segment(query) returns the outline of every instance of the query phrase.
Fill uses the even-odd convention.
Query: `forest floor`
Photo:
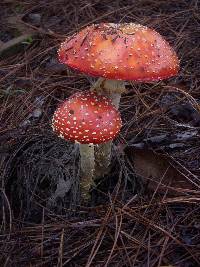
[[[0,8],[0,174],[0,266],[86,266],[155,267],[159,266],[190,267],[200,266],[200,12],[198,0],[127,0],[121,1],[93,0],[32,0],[1,0]],[[88,89],[96,79],[74,71],[58,63],[57,50],[61,42],[68,36],[89,24],[107,22],[130,22],[139,23],[153,28],[163,35],[174,48],[178,55],[181,65],[179,74],[171,79],[155,83],[130,83],[128,92],[122,96],[120,107],[123,123],[123,127],[120,134],[113,144],[111,169],[109,174],[101,179],[92,191],[90,203],[84,204],[79,195],[79,173],[80,167],[78,145],[61,140],[52,132],[51,123],[52,115],[59,103],[75,92]],[[62,184],[64,189],[58,193],[58,189]]]

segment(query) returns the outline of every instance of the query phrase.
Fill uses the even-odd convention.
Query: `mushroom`
[[[97,93],[109,96],[118,110],[121,94],[126,91],[125,86],[125,81],[130,81],[149,82],[162,80],[176,75],[179,69],[179,61],[175,52],[159,33],[154,30],[140,24],[128,23],[119,24],[109,23],[102,23],[98,24],[94,24],[83,29],[79,32],[69,37],[62,43],[58,52],[60,62],[61,62],[75,69],[90,75],[100,77],[91,89]],[[104,174],[108,165],[110,160],[111,142],[100,145],[96,156],[103,167],[101,174]]]
[[[70,141],[74,141],[80,143],[81,167],[82,174],[81,185],[81,189],[84,199],[88,199],[88,193],[91,186],[95,164],[94,159],[94,144],[100,144],[114,139],[119,132],[121,127],[121,120],[119,112],[112,103],[110,99],[104,96],[99,95],[93,92],[88,91],[74,94],[60,105],[55,112],[52,121],[52,128],[60,137]]]

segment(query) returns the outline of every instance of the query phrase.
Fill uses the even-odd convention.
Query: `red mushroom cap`
[[[179,61],[175,53],[168,43],[164,40],[162,36],[154,30],[142,25],[130,23],[124,24],[103,23],[86,27],[81,31],[63,42],[58,52],[60,62],[64,63],[73,68],[90,75],[104,77],[108,79],[143,81],[156,81],[176,75],[179,69]]]
[[[104,96],[98,95],[92,92],[84,92],[75,94],[62,103],[59,108],[55,111],[52,122],[52,126],[54,131],[61,137],[67,140],[75,141],[85,144],[90,143],[97,144],[101,143],[106,142],[113,139],[119,133],[121,126],[121,120],[120,115],[113,104],[112,104],[111,100]]]

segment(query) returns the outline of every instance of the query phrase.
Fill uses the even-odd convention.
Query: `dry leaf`
[[[157,154],[150,150],[134,150],[132,158],[133,158],[134,166],[135,170],[138,175],[142,176],[147,185],[149,189],[155,190],[158,186],[158,191],[165,192],[168,187],[170,193],[174,195],[180,194],[181,192],[189,190],[193,190],[195,189],[191,182],[188,181],[187,178],[172,166],[170,164],[168,158],[162,155]]]

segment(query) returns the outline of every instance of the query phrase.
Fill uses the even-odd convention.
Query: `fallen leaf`
[[[191,190],[195,189],[194,185],[182,174],[170,164],[170,160],[168,157],[158,154],[157,154],[150,150],[144,150],[134,149],[134,153],[132,149],[132,158],[136,174],[142,177],[146,185],[150,190],[155,190],[158,186],[158,192],[165,192],[168,188],[168,192],[173,195],[179,195],[185,191]]]

